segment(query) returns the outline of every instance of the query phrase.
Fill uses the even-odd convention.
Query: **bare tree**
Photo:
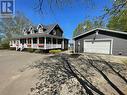
[[[68,6],[72,6],[74,3],[78,5],[78,2],[82,2],[85,6],[94,6],[94,0],[77,0],[79,1],[75,0],[38,0],[37,3],[37,4],[35,8],[38,12],[39,11],[42,15],[44,12],[44,10],[47,10],[45,8],[49,7],[50,9],[54,11],[54,7],[62,8],[63,7]],[[114,0],[111,8],[104,8],[105,12],[105,14],[100,17],[103,19],[107,16],[112,15],[117,15],[117,13],[124,9],[127,9],[127,0]]]
[[[94,0],[79,0],[77,3],[77,0],[38,0],[36,5],[35,8],[35,9],[41,13],[42,14],[45,12],[43,11],[47,9],[44,9],[48,7],[50,10],[54,11],[54,7],[60,8],[58,9],[68,6],[70,6],[70,8],[73,4],[77,4],[78,6],[78,2],[80,2],[87,6],[88,5],[92,4],[93,2],[92,1]]]
[[[21,13],[19,12],[17,12],[15,17],[13,18],[2,18],[0,21],[0,26],[2,31],[4,31],[4,33],[7,37],[8,38],[10,39],[12,36],[12,34],[21,34],[24,27],[27,27],[31,24],[33,23]]]

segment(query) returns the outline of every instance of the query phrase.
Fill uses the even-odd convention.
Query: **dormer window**
[[[40,26],[39,24],[37,28],[39,33],[43,33],[44,32],[44,28],[43,25],[40,24]]]
[[[53,35],[55,36],[57,34],[55,30],[53,30]]]
[[[30,31],[27,31],[27,34],[30,34]]]
[[[26,35],[27,35],[27,30],[25,29],[23,29],[23,34]]]
[[[34,34],[34,30],[33,27],[30,27],[29,32],[30,30],[30,34]]]
[[[39,33],[43,33],[44,32],[42,27],[41,27],[38,29]]]

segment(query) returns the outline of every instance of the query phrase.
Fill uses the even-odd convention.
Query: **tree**
[[[5,33],[6,37],[10,39],[12,36],[12,34],[22,34],[22,31],[24,27],[27,27],[32,24],[30,20],[23,15],[22,13],[18,12],[17,12],[15,17],[13,18],[2,18],[0,22],[1,31],[3,32],[4,30],[4,35]]]
[[[111,16],[107,25],[108,28],[110,29],[122,31],[127,32],[127,10],[123,10],[118,14],[116,15],[118,16]],[[122,15],[121,16],[121,14],[122,14]]]
[[[70,6],[74,3],[78,1],[76,0],[38,0],[35,8],[36,9],[40,12],[43,13],[45,9],[45,8],[50,7],[51,10],[54,10],[53,6],[54,8],[54,6],[59,8],[64,7],[67,5]],[[104,16],[111,15],[115,15],[119,12],[121,11],[119,10],[122,10],[126,8],[127,8],[127,0],[113,0],[113,3],[111,8],[105,8],[106,13],[101,17],[104,18],[106,17]],[[86,5],[89,6],[87,5],[93,6],[94,4],[94,2],[93,4],[94,0],[80,0],[77,2],[83,2],[85,6]]]
[[[52,12],[55,11],[55,8],[60,9],[64,8],[62,7],[67,7],[67,6],[71,7],[74,5],[72,4],[77,4],[78,6],[78,2],[80,2],[86,6],[91,5],[92,5],[92,4],[94,0],[79,0],[77,3],[77,0],[39,0],[35,1],[37,2],[35,6],[35,10],[36,10],[42,14],[45,14],[45,11],[49,10],[47,9],[49,8]]]
[[[74,31],[73,32],[73,37],[74,37],[82,33],[83,31],[83,23],[82,23],[78,24],[78,25]]]
[[[124,13],[123,10],[126,9],[127,9],[127,0],[114,0],[114,1],[111,8],[104,8],[105,14],[101,16],[103,20],[106,16],[110,16],[108,17],[113,16],[117,16],[118,14],[122,15]]]
[[[82,33],[90,30],[94,28],[100,28],[104,27],[104,22],[101,20],[103,19],[97,18],[96,19],[91,21],[92,20],[85,20],[84,23],[82,23],[78,24],[77,28],[75,29],[73,33],[73,37],[74,37]],[[92,21],[93,21],[93,22],[92,23]]]
[[[93,28],[93,24],[90,20],[86,20],[84,23],[85,29],[86,27],[85,31],[87,31]]]
[[[93,24],[90,20],[86,20],[82,23],[78,24],[77,28],[75,29],[73,33],[73,37],[78,35],[82,33],[91,29],[92,29],[93,25]]]
[[[93,21],[93,28],[101,28],[105,27],[105,23],[102,18],[98,17],[100,18],[95,18]]]

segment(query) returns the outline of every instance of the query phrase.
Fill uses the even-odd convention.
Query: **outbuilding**
[[[85,53],[83,52],[92,53],[99,53],[106,54],[121,55],[127,55],[127,32],[116,31],[107,29],[97,28],[95,29],[93,29],[89,31],[83,33],[77,36],[76,36],[73,38],[74,42],[74,52],[79,53]]]

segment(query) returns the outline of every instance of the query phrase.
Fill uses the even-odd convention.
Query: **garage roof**
[[[124,32],[112,30],[101,28],[96,28],[94,29],[93,29],[89,31],[83,33],[77,36],[73,37],[73,39],[74,39],[87,34],[94,31],[100,30],[109,32],[114,33],[122,34],[127,35],[127,32]]]

